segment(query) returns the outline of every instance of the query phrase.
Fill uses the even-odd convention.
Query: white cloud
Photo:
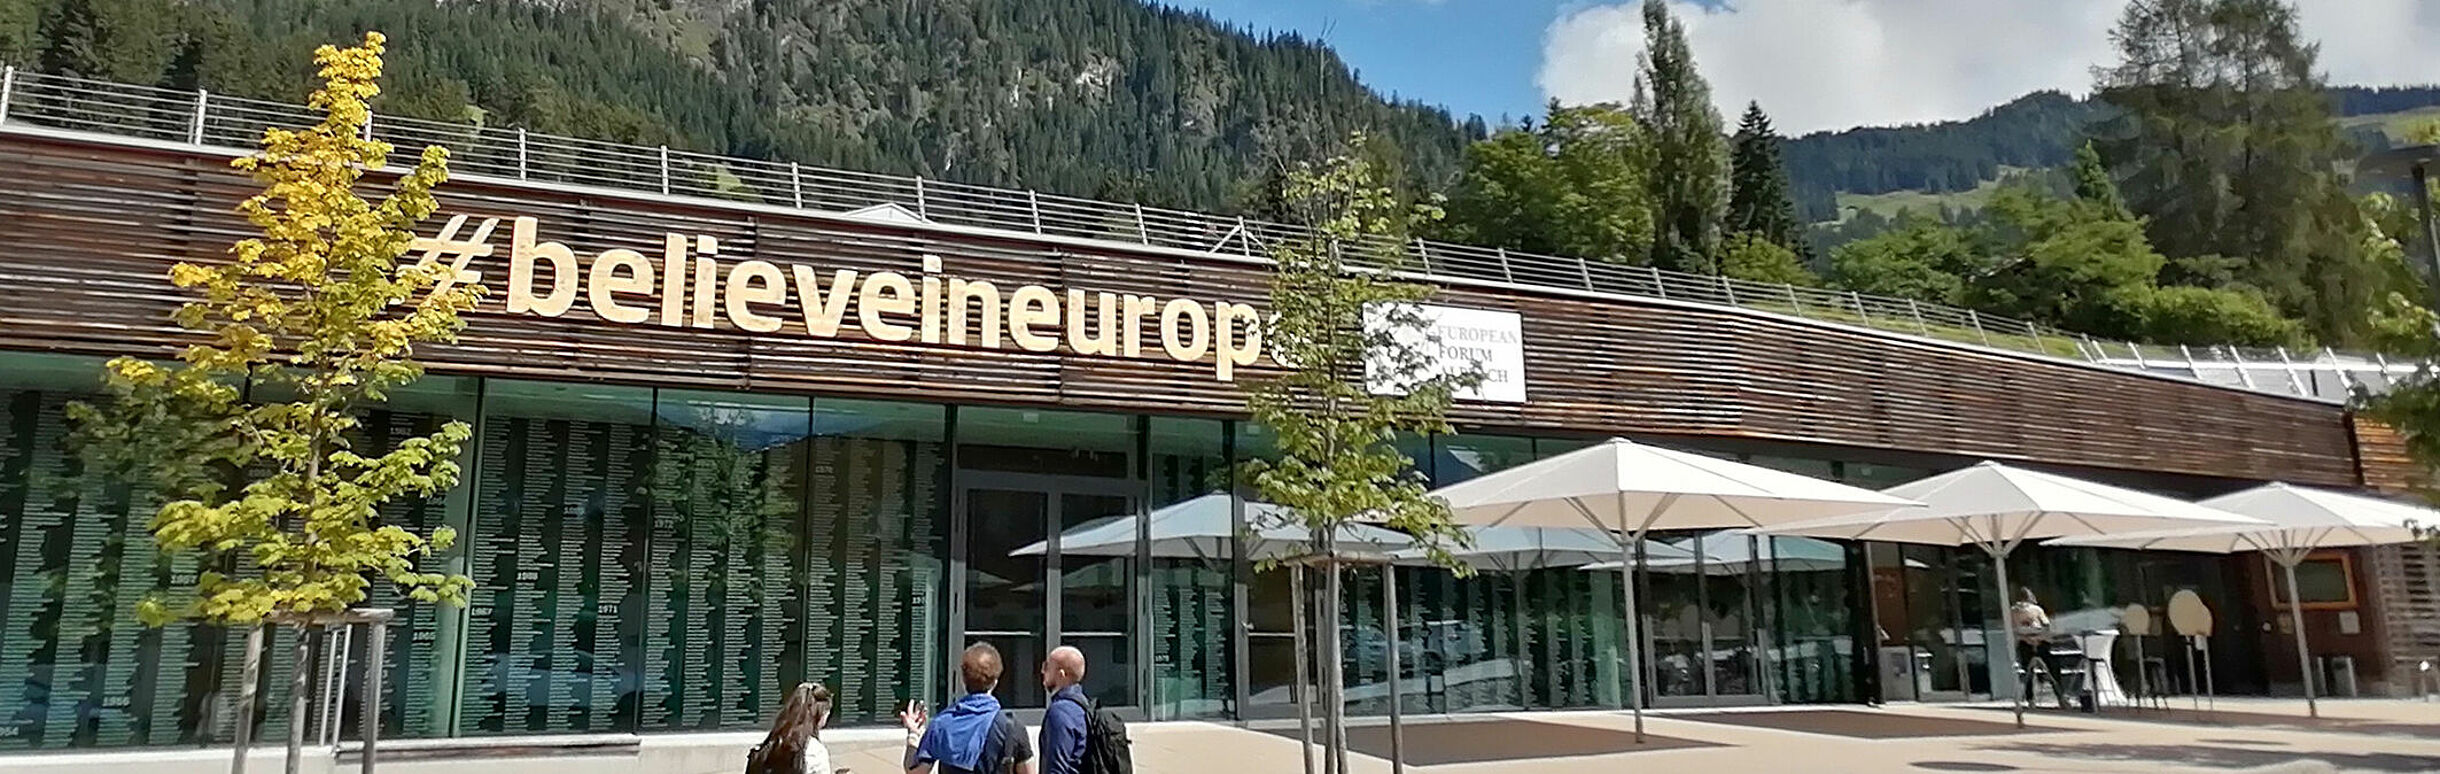
[[[1672,0],[1724,116],[1732,121],[1748,100],[1759,100],[1784,132],[1964,118],[2031,90],[2047,88],[2083,93],[2090,88],[2092,68],[2114,59],[2107,36],[2126,0],[1736,0],[1715,6]],[[2440,4],[2424,0],[2303,0],[2303,32],[2323,42],[2322,65],[2336,83],[2440,83]],[[1565,13],[1547,29],[1539,84],[1545,96],[1568,102],[1625,101],[1631,92],[1637,57],[1643,46],[1639,0],[1584,7]]]

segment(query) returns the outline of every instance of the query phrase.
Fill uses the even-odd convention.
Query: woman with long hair
[[[747,774],[834,774],[826,748],[819,740],[820,729],[825,725],[832,709],[832,692],[818,683],[802,683],[791,690],[782,705],[766,738],[749,753]]]

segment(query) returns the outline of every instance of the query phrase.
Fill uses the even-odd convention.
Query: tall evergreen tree
[[[108,78],[109,36],[90,0],[64,0],[44,17],[39,33],[45,41],[38,59],[38,65],[44,72],[95,78]]]
[[[1643,11],[1647,47],[1636,83],[1635,111],[1654,141],[1655,159],[1649,179],[1656,231],[1652,263],[1683,271],[1713,273],[1727,197],[1724,190],[1727,159],[1722,120],[1712,103],[1708,84],[1698,71],[1682,23],[1670,15],[1665,0],[1646,0]]]
[[[2092,142],[2088,141],[2078,148],[2071,171],[2074,194],[2078,199],[2101,208],[2111,215],[2122,218],[2131,217],[2121,192]]]
[[[1787,179],[1780,157],[1781,138],[1758,103],[1749,103],[1734,137],[1731,154],[1730,193],[1726,229],[1730,234],[1749,233],[1788,250],[1803,253]]]
[[[2364,312],[2385,292],[2386,277],[2362,250],[2361,217],[2335,170],[2345,151],[2317,65],[2317,48],[2298,33],[2296,8],[2283,0],[2135,0],[2112,35],[2121,60],[2099,76],[2098,96],[2121,113],[2101,130],[2100,155],[2114,165],[2129,209],[2146,219],[2151,242],[2172,259],[2224,254],[2239,260],[2234,279],[2260,290],[2324,341],[2344,345],[2365,340]]]

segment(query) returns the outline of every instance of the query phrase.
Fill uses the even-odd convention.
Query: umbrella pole
[[[1305,774],[1315,774],[1312,741],[1311,691],[1315,688],[1310,679],[1311,654],[1307,634],[1307,606],[1311,601],[1306,593],[1305,570],[1302,564],[1291,564],[1289,568],[1291,585],[1296,687],[1294,691],[1300,734],[1300,750]]]
[[[2024,696],[2026,682],[2016,674],[2019,666],[2016,659],[2017,635],[2014,624],[2007,563],[2007,553],[1995,543],[1984,547],[1995,563],[2005,640],[2003,647],[2006,679],[2012,683],[2012,706],[2016,728],[2024,728],[2024,706],[2029,697]]]
[[[1384,617],[1384,629],[1388,639],[1387,655],[1389,696],[1390,756],[1393,774],[1404,774],[1402,724],[1401,656],[1399,652],[1403,643],[1399,625],[1395,570],[1392,565],[1382,564]]]
[[[1631,703],[1634,720],[1635,741],[1640,744],[1645,741],[1643,710],[1645,686],[1640,678],[1640,651],[1639,608],[1634,579],[1633,547],[1640,539],[1640,530],[1635,532],[1620,532],[1624,537],[1620,543],[1620,570],[1622,581],[1622,596],[1625,606],[1628,663],[1627,667],[1632,682]]]
[[[1526,614],[1525,574],[1513,570],[1508,573],[1511,587],[1514,609],[1512,620],[1516,648],[1512,654],[1515,677],[1518,708],[1522,712],[1530,707],[1529,695],[1530,687],[1529,668],[1531,660],[1528,653]]]
[[[2300,673],[2308,705],[2309,717],[2319,718],[2314,681],[2315,676],[2301,612],[2302,604],[2296,579],[2296,566],[2304,558],[2301,552],[2291,552],[2280,557],[2290,601],[2289,612],[2299,661]]]

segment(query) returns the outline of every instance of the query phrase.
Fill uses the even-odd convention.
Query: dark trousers
[[[2019,693],[2029,705],[2032,698],[2034,667],[2038,659],[2051,675],[2054,693],[2059,706],[2063,708],[2068,706],[2069,681],[2081,679],[2081,673],[2070,674],[2066,669],[2066,659],[2051,654],[2048,648],[2037,642],[2018,641],[2016,648],[2016,658],[2023,672]]]

